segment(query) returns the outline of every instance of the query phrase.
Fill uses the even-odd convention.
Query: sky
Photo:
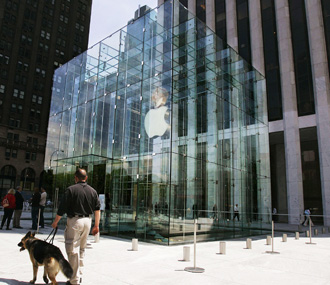
[[[114,32],[126,25],[128,21],[134,17],[134,14],[140,4],[142,6],[147,5],[151,8],[156,8],[158,1],[156,0],[93,0],[89,39],[88,47],[90,47],[103,39]]]

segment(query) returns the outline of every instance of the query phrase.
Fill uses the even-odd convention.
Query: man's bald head
[[[78,168],[75,173],[75,176],[79,182],[80,181],[84,182],[86,181],[88,176],[87,177],[87,173],[85,169],[82,169]]]

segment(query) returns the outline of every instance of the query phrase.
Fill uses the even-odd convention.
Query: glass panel
[[[51,115],[49,122],[48,157],[55,152],[57,164],[51,164],[54,171],[54,197],[61,196],[66,186],[72,183],[72,175],[76,167],[85,167],[89,173],[89,182],[104,197],[105,207],[101,223],[102,233],[127,237],[138,237],[139,239],[167,245],[191,241],[193,237],[193,220],[198,218],[200,238],[208,240],[241,236],[262,232],[270,224],[270,197],[267,122],[265,83],[264,78],[199,20],[192,15],[177,1],[167,1],[158,8],[147,12],[81,55],[55,71],[55,76],[64,76],[60,88],[64,93],[53,92],[52,105],[63,101]],[[202,19],[204,1],[199,1],[199,14]],[[240,215],[235,214],[236,204]]]

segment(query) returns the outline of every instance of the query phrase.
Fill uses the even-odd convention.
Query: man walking
[[[22,191],[22,187],[17,185],[15,194],[16,202],[16,207],[14,211],[13,226],[13,228],[17,228],[22,229],[22,228],[20,225],[20,220],[23,208],[24,199],[21,193]]]
[[[233,220],[235,220],[236,216],[238,221],[239,221],[239,211],[238,204],[236,204],[234,208],[234,215]]]
[[[66,213],[67,215],[67,222],[64,235],[65,239],[65,245],[70,265],[72,266],[73,272],[73,277],[65,284],[81,284],[81,270],[83,266],[83,260],[88,236],[90,231],[92,220],[92,215],[94,212],[95,218],[95,224],[92,230],[93,236],[99,232],[100,212],[100,202],[96,190],[94,189],[86,183],[88,177],[87,172],[83,169],[78,169],[75,173],[75,185],[69,186],[66,190],[63,198],[59,206],[57,214],[51,227],[56,228],[62,216]]]

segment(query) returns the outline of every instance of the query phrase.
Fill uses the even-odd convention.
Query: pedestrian
[[[277,221],[277,210],[274,206],[272,213],[273,220],[274,222]]]
[[[20,220],[23,208],[24,199],[21,193],[22,191],[22,187],[17,185],[15,195],[16,203],[16,207],[14,211],[13,226],[13,228],[17,228],[22,229],[22,228],[20,225]]]
[[[64,235],[66,251],[67,253],[69,262],[73,270],[73,274],[70,280],[66,284],[79,284],[82,282],[81,273],[82,275],[83,260],[87,243],[87,238],[90,232],[92,220],[92,215],[94,212],[95,218],[95,224],[92,230],[92,234],[95,235],[99,232],[100,214],[100,201],[96,190],[94,189],[86,183],[88,177],[87,172],[83,169],[78,169],[75,173],[75,184],[67,188],[63,198],[59,205],[58,211],[52,226],[55,230],[62,216],[66,213],[67,215],[67,222]]]
[[[0,229],[2,229],[7,219],[7,225],[6,230],[11,230],[11,228],[9,228],[11,220],[14,210],[16,206],[15,197],[15,191],[14,189],[10,189],[5,197],[3,198],[2,203],[2,204],[4,208],[4,214],[1,225]]]
[[[44,228],[44,211],[46,204],[47,193],[45,189],[42,186],[41,188],[41,192],[39,205],[40,211],[40,224],[41,228]]]
[[[34,192],[31,199],[31,210],[32,226],[31,230],[37,230],[38,224],[38,220],[40,205],[40,201],[41,195],[38,188],[36,186],[34,189]]]
[[[239,221],[239,211],[238,204],[236,204],[234,208],[234,215],[233,220],[235,220],[236,216],[238,221]]]
[[[305,218],[304,223],[303,221],[302,225],[307,226],[309,223],[310,222],[312,227],[313,226],[314,226],[310,216],[311,216],[311,212],[310,208],[306,208],[304,212]]]

